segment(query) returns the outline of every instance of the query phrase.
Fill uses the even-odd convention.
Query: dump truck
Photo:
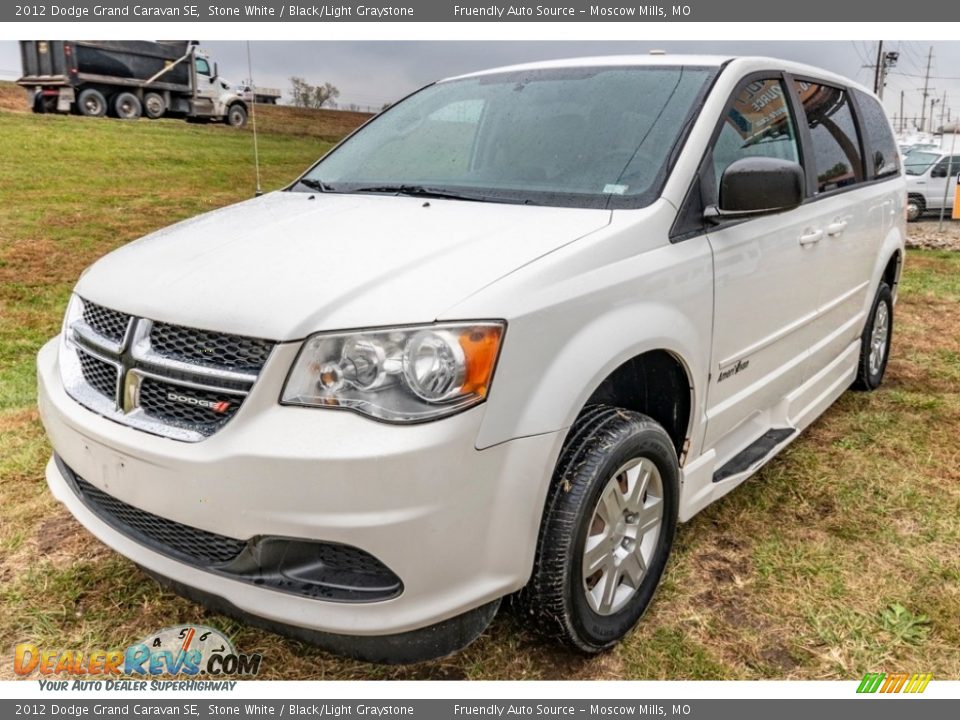
[[[176,117],[195,122],[220,121],[235,127],[243,126],[247,120],[247,104],[230,81],[220,77],[216,63],[192,41],[20,41],[23,75],[16,83],[27,89],[34,113],[71,113],[95,117],[109,116],[124,119]]]

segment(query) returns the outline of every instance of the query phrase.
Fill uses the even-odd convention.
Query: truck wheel
[[[99,90],[93,88],[89,88],[82,91],[78,97],[77,104],[82,115],[93,117],[102,117],[106,114],[107,104],[105,97]]]
[[[147,118],[152,119],[157,119],[163,116],[166,110],[166,104],[164,98],[158,93],[149,92],[145,94],[143,102],[143,111]]]
[[[571,429],[554,476],[543,519],[532,578],[518,599],[541,633],[592,654],[612,647],[633,628],[652,600],[670,553],[676,525],[679,490],[679,471],[676,453],[669,435],[658,423],[643,414],[598,404],[584,412]]]
[[[135,120],[140,118],[143,110],[141,102],[137,96],[128,92],[122,92],[117,95],[114,100],[114,109],[118,118],[126,120]]]
[[[238,104],[233,104],[228,110],[226,118],[227,124],[233,127],[243,127],[247,121],[247,113],[244,107]]]
[[[911,222],[918,221],[926,209],[924,200],[922,196],[910,195],[907,201],[907,220]]]
[[[862,335],[860,359],[857,377],[853,385],[854,389],[865,391],[872,391],[878,388],[882,382],[888,360],[893,330],[893,311],[892,294],[890,288],[885,282],[881,282],[876,295],[867,324]]]

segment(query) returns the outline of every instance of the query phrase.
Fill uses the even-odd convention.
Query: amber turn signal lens
[[[463,351],[465,360],[465,378],[461,389],[461,393],[474,393],[482,397],[486,397],[499,349],[503,328],[495,326],[481,326],[467,329],[460,334],[459,343]]]

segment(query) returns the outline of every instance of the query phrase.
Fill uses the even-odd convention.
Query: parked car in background
[[[960,172],[960,153],[952,154],[939,151],[916,150],[907,155],[904,162],[908,193],[907,216],[910,221],[918,220],[924,213],[941,210],[952,211],[954,204],[957,177]]]
[[[328,153],[288,188],[178,224],[114,251],[88,268],[73,290],[61,333],[38,354],[40,414],[55,452],[45,471],[50,490],[92,533],[178,592],[230,614],[364,660],[405,663],[450,654],[478,637],[504,597],[515,594],[526,619],[543,634],[589,654],[609,649],[630,632],[652,601],[672,548],[676,526],[737,487],[779,453],[850,387],[873,391],[885,376],[904,246],[906,191],[896,144],[881,104],[868,90],[832,72],[772,59],[656,55],[563,60],[484,71],[431,84],[381,113]]]

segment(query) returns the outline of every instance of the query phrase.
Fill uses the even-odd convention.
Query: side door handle
[[[826,229],[827,235],[831,236],[838,236],[843,233],[847,226],[847,221],[836,221],[836,222],[829,224]]]
[[[814,244],[818,242],[822,239],[824,234],[823,230],[816,230],[814,231],[807,231],[799,237],[799,242],[801,246],[805,246]]]

